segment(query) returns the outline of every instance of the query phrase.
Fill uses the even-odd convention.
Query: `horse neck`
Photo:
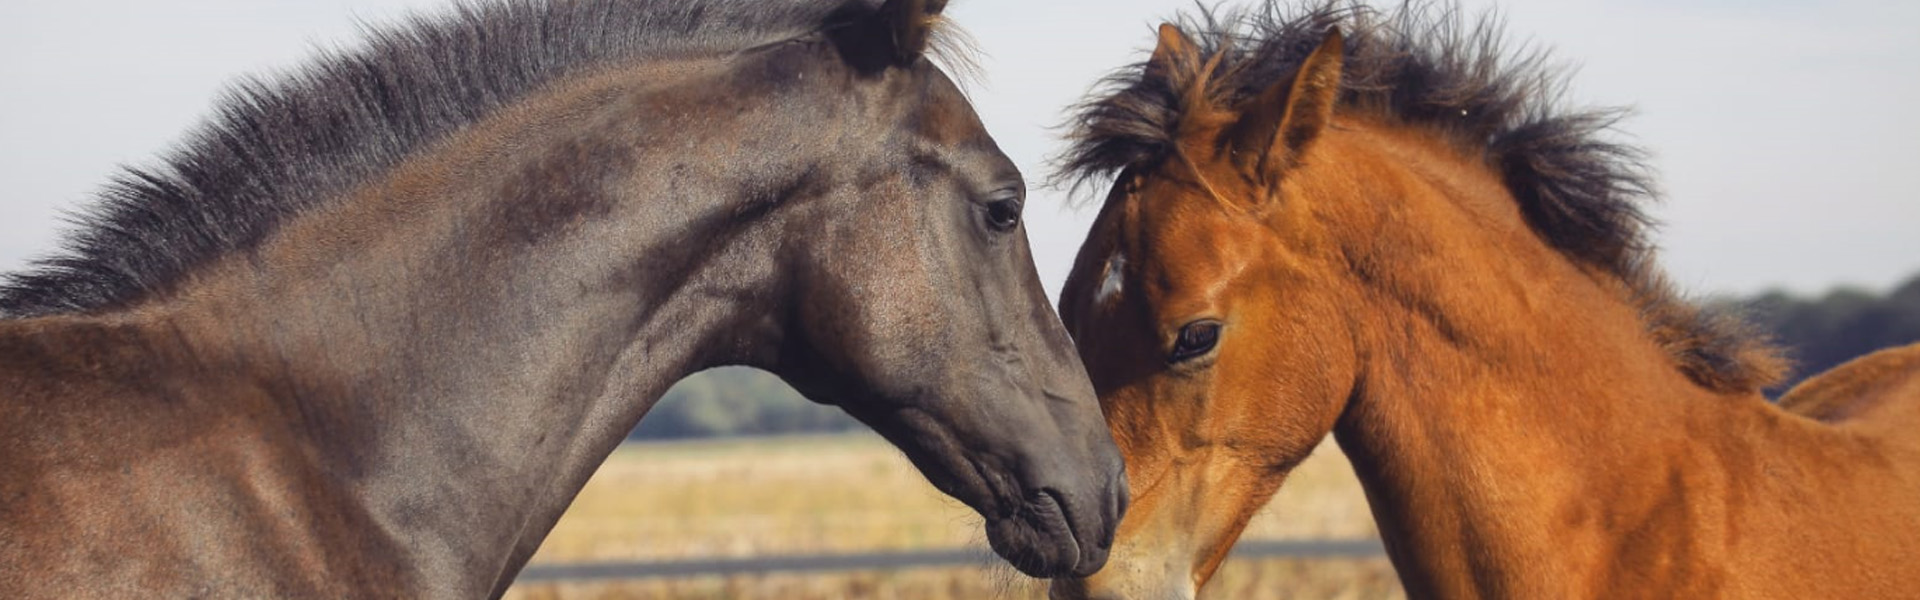
[[[1692,383],[1652,339],[1618,278],[1570,261],[1528,229],[1497,177],[1436,139],[1357,126],[1340,136],[1359,160],[1343,162],[1366,175],[1350,183],[1375,195],[1355,231],[1369,231],[1346,248],[1366,300],[1356,328],[1362,363],[1360,382],[1335,431],[1365,487],[1395,562],[1411,591],[1444,596],[1561,597],[1568,590],[1531,587],[1546,582],[1580,581],[1619,558],[1624,532],[1638,532],[1640,542],[1691,534],[1688,510],[1711,510],[1729,463],[1739,461],[1754,443],[1736,434],[1769,417],[1757,392],[1740,398],[1716,395]]]
[[[807,147],[759,122],[753,140],[685,139],[687,130],[721,138],[727,125],[703,111],[727,111],[741,101],[650,90],[673,89],[675,78],[712,75],[715,65],[697,62],[593,79],[527,102],[448,141],[325,211],[292,221],[254,256],[224,263],[180,291],[172,301],[140,309],[171,330],[190,332],[193,356],[221,356],[268,394],[258,401],[286,405],[279,414],[298,415],[299,441],[333,485],[344,486],[385,536],[410,551],[414,572],[452,574],[427,580],[506,585],[597,466],[672,383],[692,372],[722,363],[753,363],[778,341],[777,304],[784,285],[774,236],[794,217],[769,206],[766,193],[734,173],[768,174],[803,168],[790,148]],[[744,111],[746,121],[795,106]],[[673,138],[675,151],[662,151],[657,135]],[[662,114],[704,123],[695,129]]]

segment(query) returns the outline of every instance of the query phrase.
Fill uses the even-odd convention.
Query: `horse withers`
[[[1054,585],[1056,598],[1192,598],[1218,568],[1245,525],[1329,432],[1352,462],[1403,586],[1415,598],[1895,598],[1920,592],[1920,346],[1884,351],[1806,382],[1774,405],[1759,393],[1783,372],[1773,350],[1734,321],[1681,300],[1654,268],[1640,203],[1650,185],[1638,152],[1606,134],[1616,112],[1571,110],[1555,104],[1557,78],[1531,55],[1504,55],[1494,22],[1462,18],[1454,6],[1413,3],[1389,14],[1329,3],[1291,15],[1270,3],[1251,15],[1214,15],[1161,29],[1156,51],[1078,113],[1070,174],[1116,178],[1061,297],[1061,312],[1080,348],[1126,460],[1134,496],[1106,570]]]
[[[123,174],[60,253],[5,281],[0,319],[0,596],[467,597],[502,594],[593,471],[670,384],[713,365],[752,365],[776,372],[812,398],[840,406],[897,444],[934,485],[983,514],[992,548],[1033,576],[1088,575],[1101,566],[1126,496],[1120,462],[1084,373],[1037,280],[1021,222],[1025,184],[953,84],[926,56],[944,1],[498,0],[375,34],[363,50],[334,54],[275,82],[246,84],[159,167]]]

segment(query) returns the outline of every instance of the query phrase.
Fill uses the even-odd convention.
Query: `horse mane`
[[[214,114],[153,166],[123,169],[80,215],[57,253],[37,259],[27,270],[0,277],[0,316],[21,317],[99,310],[129,303],[159,290],[215,257],[255,247],[282,223],[399,164],[407,155],[571,75],[629,61],[716,55],[801,37],[877,11],[877,0],[480,0],[459,3],[445,15],[412,17],[395,26],[371,28],[359,48],[327,51],[305,66],[267,78],[244,78],[218,101]]]
[[[1092,98],[1078,105],[1068,124],[1070,147],[1059,159],[1056,181],[1076,188],[1130,168],[1148,168],[1173,155],[1184,114],[1192,97],[1216,107],[1238,107],[1277,82],[1289,81],[1330,30],[1337,28],[1346,36],[1341,108],[1441,132],[1465,152],[1480,154],[1503,178],[1535,234],[1572,260],[1619,279],[1655,339],[1694,382],[1718,392],[1754,391],[1780,381],[1787,369],[1776,348],[1735,316],[1705,309],[1680,295],[1654,264],[1651,221],[1641,206],[1657,197],[1643,150],[1608,138],[1625,111],[1618,109],[1569,109],[1561,103],[1567,75],[1536,48],[1507,49],[1501,20],[1492,12],[1468,19],[1454,3],[1409,2],[1386,14],[1348,1],[1331,0],[1290,13],[1269,0],[1253,10],[1221,13],[1203,7],[1177,23],[1194,40],[1196,57],[1178,57],[1183,64],[1205,65],[1218,58],[1213,70],[1172,69],[1165,75],[1150,75],[1143,62],[1122,68],[1101,81]]]

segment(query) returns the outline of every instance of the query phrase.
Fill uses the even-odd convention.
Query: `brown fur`
[[[1775,407],[1756,392],[1768,355],[1673,297],[1632,243],[1621,265],[1595,260],[1540,217],[1513,174],[1452,130],[1349,101],[1315,132],[1311,109],[1335,97],[1311,81],[1360,55],[1333,36],[1288,68],[1304,75],[1277,79],[1253,101],[1186,104],[1165,157],[1126,164],[1077,260],[1060,302],[1128,464],[1133,499],[1106,571],[1055,585],[1056,598],[1191,598],[1218,566],[1243,528],[1295,466],[1331,432],[1362,480],[1392,559],[1411,595],[1424,598],[1911,598],[1920,586],[1920,395],[1920,346],[1882,352],[1810,380]],[[1182,73],[1179,64],[1206,64],[1180,49],[1206,47],[1168,30],[1146,73]],[[1171,355],[1185,326],[1220,322],[1219,345],[1201,355]],[[1234,160],[1247,138],[1270,140],[1280,162]]]
[[[1165,48],[1168,54],[1118,72],[1106,81],[1107,94],[1082,105],[1072,124],[1073,149],[1063,158],[1063,179],[1076,182],[1110,176],[1128,168],[1148,168],[1177,155],[1180,138],[1231,116],[1218,109],[1277,100],[1260,95],[1282,93],[1304,59],[1330,31],[1347,31],[1338,101],[1345,111],[1420,127],[1464,153],[1480,155],[1502,179],[1528,225],[1552,247],[1623,282],[1622,292],[1640,305],[1650,334],[1674,357],[1676,367],[1709,388],[1725,391],[1756,390],[1781,380],[1787,368],[1777,351],[1739,320],[1687,302],[1652,265],[1648,220],[1640,208],[1653,192],[1641,150],[1612,141],[1606,134],[1624,111],[1613,109],[1572,110],[1558,104],[1564,77],[1549,66],[1543,51],[1506,48],[1497,20],[1490,15],[1474,22],[1451,4],[1414,2],[1384,15],[1360,5],[1333,0],[1291,14],[1271,0],[1252,13],[1216,14],[1208,10],[1176,27],[1186,41]],[[1238,140],[1222,139],[1212,143],[1235,146]]]

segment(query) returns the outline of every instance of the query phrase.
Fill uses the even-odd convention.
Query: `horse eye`
[[[1171,358],[1171,362],[1182,362],[1211,352],[1218,342],[1221,325],[1218,321],[1203,320],[1187,324],[1180,330]]]
[[[991,229],[1001,232],[1010,231],[1019,225],[1021,214],[1021,205],[1018,199],[1005,199],[991,202],[987,205],[987,223]]]

